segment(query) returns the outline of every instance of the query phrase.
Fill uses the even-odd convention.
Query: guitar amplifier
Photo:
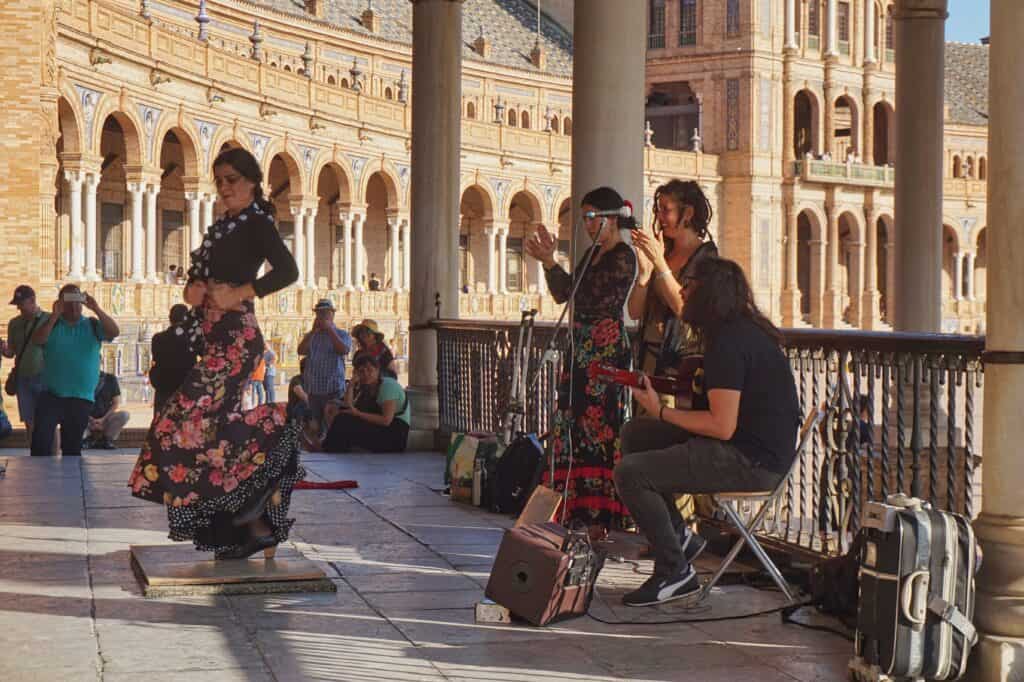
[[[555,523],[525,525],[507,530],[503,537],[485,592],[488,598],[507,608],[513,614],[535,625],[542,626],[557,620],[584,615],[589,608],[598,574],[604,564],[604,556],[593,548],[585,532],[580,533],[572,532]]]

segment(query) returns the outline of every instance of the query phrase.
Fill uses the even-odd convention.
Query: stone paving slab
[[[160,506],[134,500],[125,486],[136,452],[88,453],[82,458],[28,458],[23,451],[0,451],[0,461],[8,460],[7,476],[0,478],[0,622],[5,654],[0,656],[0,680],[199,681],[351,681],[462,680],[467,682],[669,680],[788,682],[844,680],[850,643],[830,635],[779,624],[778,615],[716,623],[663,623],[671,620],[729,616],[782,605],[778,593],[736,585],[715,589],[707,605],[628,609],[619,603],[622,594],[646,578],[651,562],[607,563],[591,613],[614,624],[583,617],[549,626],[475,624],[473,607],[481,595],[508,519],[452,502],[440,494],[443,457],[435,454],[373,455],[311,455],[303,459],[312,480],[357,479],[360,488],[342,491],[299,490],[293,496],[293,550],[324,572],[337,592],[144,599],[129,565],[130,545],[168,545],[165,511]],[[718,559],[709,556],[700,562],[701,571],[710,571]],[[177,551],[193,552],[188,545],[171,545]]]

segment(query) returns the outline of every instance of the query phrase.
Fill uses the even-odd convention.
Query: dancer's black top
[[[242,284],[251,282],[256,293],[260,298],[289,286],[298,279],[298,268],[292,255],[282,240],[272,217],[255,202],[234,217],[223,217],[210,226],[199,249],[193,252],[192,264],[189,270],[189,280],[214,280],[235,284]],[[257,279],[259,269],[266,259],[273,269]]]

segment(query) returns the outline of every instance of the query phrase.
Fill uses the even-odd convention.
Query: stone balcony
[[[895,169],[890,166],[877,166],[850,162],[846,163],[805,158],[794,162],[794,175],[804,183],[835,184],[893,189],[895,182]]]

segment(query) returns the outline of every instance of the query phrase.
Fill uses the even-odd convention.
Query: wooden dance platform
[[[336,591],[336,586],[317,565],[289,546],[279,546],[274,560],[266,560],[261,552],[246,560],[214,560],[212,553],[198,553],[189,542],[170,545],[134,545],[130,547],[131,563],[145,597],[186,596],[212,594],[255,594]]]

